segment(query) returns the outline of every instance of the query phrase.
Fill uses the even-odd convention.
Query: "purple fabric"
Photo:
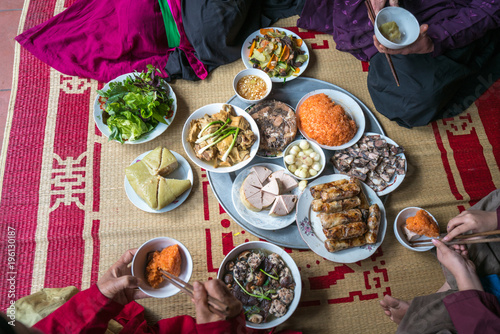
[[[68,9],[44,23],[28,30],[15,38],[19,43],[41,60],[59,71],[70,75],[93,78],[105,82],[125,73],[144,70],[147,64],[152,64],[163,71],[167,62],[169,52],[165,29],[158,1],[150,0],[78,0]]]
[[[412,0],[410,1],[400,1],[400,5],[414,14],[420,24],[429,24],[428,36],[434,41],[434,49],[433,56],[441,55],[447,50],[463,47],[483,36],[487,31],[500,28],[500,0]],[[367,61],[378,52],[373,43],[373,26],[368,18],[366,6],[363,0],[306,0],[301,16],[297,22],[298,27],[332,34],[338,50],[351,53],[360,60]]]
[[[466,290],[457,292],[446,296],[443,301],[456,329],[461,333],[476,333],[487,334],[500,333],[500,305],[494,295],[482,291],[474,290]]]

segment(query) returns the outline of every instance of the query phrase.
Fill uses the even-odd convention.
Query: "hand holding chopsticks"
[[[160,271],[166,280],[191,297],[196,306],[197,318],[197,323],[205,323],[230,318],[239,314],[241,310],[241,303],[235,298],[231,294],[225,285],[220,280],[213,280],[209,281],[204,284],[200,283],[196,283],[196,287],[165,271],[160,269]]]

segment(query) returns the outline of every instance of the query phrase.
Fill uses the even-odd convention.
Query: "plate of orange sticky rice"
[[[363,134],[365,127],[365,117],[359,104],[349,96],[337,90],[325,89],[320,89],[308,93],[300,99],[296,107],[297,123],[299,130],[304,137],[315,142],[323,148],[329,150],[340,150],[351,146],[357,142]]]

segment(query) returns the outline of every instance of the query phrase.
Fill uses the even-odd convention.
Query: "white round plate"
[[[244,42],[241,51],[241,57],[244,64],[246,68],[253,68],[253,65],[250,61],[249,54],[250,48],[252,44],[253,39],[257,36],[264,36],[260,33],[260,29],[248,36],[248,37]],[[292,75],[286,78],[278,77],[272,77],[271,80],[273,82],[283,82],[284,80],[289,81],[294,79],[301,75],[306,69],[309,63],[310,57],[309,51],[304,40],[300,48],[300,49],[304,51],[308,58],[299,69],[301,70],[297,73]],[[291,35],[298,39],[303,39],[293,32],[289,30],[283,28],[277,27],[266,27],[265,29],[276,29],[285,32],[287,36]]]
[[[125,141],[124,144],[138,144],[150,141],[162,134],[166,130],[173,121],[175,117],[177,109],[177,101],[176,96],[172,88],[167,84],[170,90],[170,96],[173,100],[172,106],[173,112],[171,117],[165,120],[169,125],[160,123],[151,131],[147,133],[142,135],[138,140],[130,141]],[[102,114],[104,110],[100,101],[99,102],[100,95],[97,95],[94,104],[94,109],[93,116],[97,126],[103,135],[109,138],[109,136],[111,133],[108,126],[103,122]],[[133,77],[133,73],[128,73],[117,77],[106,84],[103,88],[104,91],[108,90],[110,82],[120,82],[124,81],[128,77]]]
[[[400,174],[395,174],[388,183],[388,187],[381,191],[376,191],[377,196],[383,196],[388,194],[395,190],[403,181],[405,177],[407,170],[407,162],[406,157],[404,153],[396,154],[404,159],[405,159],[405,174],[399,175]],[[370,136],[376,135],[383,139],[388,143],[399,147],[398,144],[388,137],[378,133],[367,132],[363,135]],[[334,165],[333,169],[336,174],[342,174]]]
[[[293,212],[285,216],[275,217],[269,215],[269,210],[263,209],[262,211],[256,212],[249,209],[240,201],[240,189],[245,179],[251,172],[251,168],[255,166],[261,166],[269,168],[273,172],[281,170],[285,171],[284,167],[275,164],[267,163],[258,163],[260,164],[255,164],[245,169],[238,174],[233,183],[232,190],[232,200],[238,214],[250,224],[258,228],[266,230],[275,230],[287,227],[295,221],[295,215]],[[289,193],[299,196],[301,192],[297,187]]]
[[[373,254],[382,243],[384,239],[387,227],[385,209],[382,202],[373,190],[364,183],[360,182],[369,204],[378,204],[380,209],[381,217],[378,234],[378,238],[376,244],[369,244],[332,253],[328,252],[324,244],[326,238],[323,232],[320,220],[317,216],[318,213],[312,211],[311,206],[313,198],[310,192],[310,188],[316,185],[343,179],[350,179],[346,176],[341,174],[332,174],[318,178],[309,184],[301,195],[297,204],[296,213],[297,223],[300,235],[312,251],[326,259],[334,262],[343,263],[351,263],[366,259]]]
[[[156,251],[160,251],[169,246],[176,244],[179,246],[181,258],[181,272],[178,277],[186,282],[189,282],[193,269],[193,261],[190,253],[184,245],[175,239],[167,237],[158,237],[148,241],[141,245],[135,254],[132,261],[131,270],[132,275],[141,279],[145,282],[147,282],[145,275],[146,268],[148,263],[148,253]],[[148,295],[157,298],[164,298],[172,296],[178,293],[180,289],[164,280],[156,290],[146,283],[138,288]]]
[[[230,167],[221,167],[215,168],[211,162],[207,162],[200,159],[196,156],[192,146],[187,140],[188,135],[191,122],[193,120],[201,118],[206,114],[211,115],[219,113],[225,103],[214,103],[201,107],[189,116],[184,125],[182,133],[182,143],[185,151],[189,158],[198,166],[208,171],[216,173],[226,173],[235,171],[240,169],[247,165],[255,156],[259,147],[260,137],[258,126],[250,115],[239,107],[232,105],[237,116],[242,116],[249,122],[251,129],[257,138],[250,150],[250,157]]]
[[[144,211],[152,213],[162,213],[170,211],[178,207],[186,200],[190,193],[193,185],[193,173],[191,167],[186,159],[181,155],[174,151],[169,151],[174,155],[177,160],[179,165],[178,168],[167,176],[169,178],[182,180],[189,179],[191,183],[191,187],[177,198],[171,203],[160,210],[153,210],[143,199],[139,197],[130,184],[126,176],[125,177],[124,184],[126,193],[130,201],[138,208]],[[147,151],[136,158],[131,164],[135,163],[141,160],[151,151]]]
[[[295,108],[297,117],[297,123],[300,133],[306,138],[317,143],[323,148],[329,150],[340,150],[351,146],[357,142],[363,135],[365,127],[365,117],[361,108],[357,102],[345,93],[336,90],[328,89],[320,89],[311,92],[302,97]],[[329,97],[334,103],[342,106],[346,113],[348,115],[355,121],[358,128],[353,138],[348,142],[339,146],[331,146],[323,145],[307,136],[301,127],[300,120],[300,107],[307,98],[314,95],[323,93]]]

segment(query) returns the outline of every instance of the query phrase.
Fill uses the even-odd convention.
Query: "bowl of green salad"
[[[161,72],[149,64],[147,71],[123,74],[107,83],[98,93],[94,103],[94,119],[99,130],[111,141],[117,141],[123,144],[138,144],[150,141],[162,134],[171,124],[175,116],[177,108],[177,100],[174,92],[164,78],[160,76]]]

